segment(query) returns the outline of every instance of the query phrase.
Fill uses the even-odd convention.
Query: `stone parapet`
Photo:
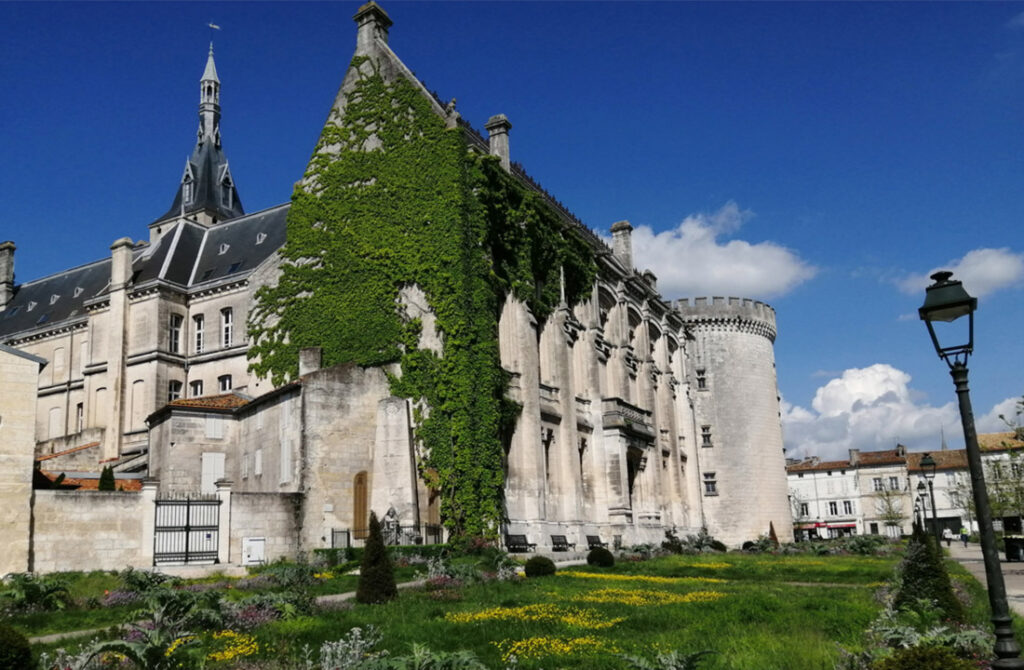
[[[768,304],[748,298],[714,296],[710,298],[704,297],[677,300],[672,303],[673,308],[687,324],[759,334],[774,342],[777,333],[775,310]]]

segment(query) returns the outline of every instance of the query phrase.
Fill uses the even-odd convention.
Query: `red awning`
[[[856,528],[856,523],[842,523],[840,524],[829,524],[828,528]]]

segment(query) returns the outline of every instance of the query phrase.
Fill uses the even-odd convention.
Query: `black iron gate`
[[[188,497],[183,499],[157,500],[155,507],[154,550],[154,565],[166,564],[209,563],[219,562],[218,552],[219,540],[219,514],[220,500],[205,497],[196,499]]]

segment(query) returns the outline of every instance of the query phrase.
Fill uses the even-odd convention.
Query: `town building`
[[[291,203],[247,214],[232,176],[220,133],[221,85],[211,49],[201,78],[197,140],[167,211],[149,224],[147,240],[117,239],[107,257],[23,284],[14,283],[14,243],[0,243],[0,343],[46,365],[12,371],[23,385],[28,374],[34,380],[34,455],[41,487],[61,476],[82,482],[111,464],[123,490],[112,493],[54,488],[35,498],[34,558],[26,559],[25,570],[107,568],[183,561],[256,562],[361,540],[371,511],[389,520],[395,542],[441,541],[445,496],[422,441],[423,400],[393,395],[396,364],[323,363],[330,341],[302,347],[293,360],[296,372],[276,384],[252,371],[254,312],[262,288],[277,286],[288,265],[282,254],[293,226]],[[548,550],[558,534],[583,547],[589,534],[619,545],[661,541],[667,529],[689,534],[703,528],[733,547],[774,530],[781,540],[792,539],[774,362],[775,314],[771,306],[749,299],[717,297],[669,301],[657,292],[655,276],[634,266],[628,221],[612,224],[610,247],[511,161],[508,119],[499,114],[488,120],[486,139],[428,91],[389,46],[390,17],[372,1],[358,10],[355,54],[328,119],[328,130],[343,121],[355,89],[371,70],[387,84],[410,85],[434,120],[464,139],[465,149],[500,166],[502,184],[526,194],[566,244],[580,244],[595,267],[594,280],[573,300],[563,268],[560,302],[541,319],[511,291],[503,297],[495,333],[508,398],[518,409],[499,467],[504,494],[500,534],[521,534]],[[414,282],[396,291],[395,313],[421,329],[413,347],[443,358],[447,341],[428,293]],[[182,499],[200,540],[184,555],[175,544]],[[63,556],[51,541],[57,525],[83,539],[76,557]],[[310,165],[328,164],[352,149],[321,142]],[[310,167],[295,196],[322,197]],[[92,545],[88,530],[106,523],[104,542]],[[371,136],[358,151],[373,153],[381,139]]]
[[[914,521],[925,521],[929,529],[936,518],[940,534],[946,527],[957,535],[962,527],[977,531],[966,451],[943,448],[929,453],[936,464],[932,473],[920,466],[926,452],[908,452],[902,444],[894,449],[869,452],[852,449],[848,460],[824,461],[814,458],[788,462],[787,469],[795,537],[802,540],[858,534],[877,534],[897,538],[910,532]],[[1024,502],[1024,442],[1017,433],[1009,432],[978,435],[989,495],[997,523],[1022,516]]]

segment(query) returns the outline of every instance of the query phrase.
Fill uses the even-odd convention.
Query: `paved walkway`
[[[1019,615],[1024,616],[1024,562],[1007,562],[1004,554],[1000,552],[1000,563],[1006,587],[1008,603],[1013,611]],[[952,558],[960,563],[977,578],[983,587],[987,586],[985,571],[980,544],[970,542],[965,549],[961,542],[954,540],[947,550]]]

